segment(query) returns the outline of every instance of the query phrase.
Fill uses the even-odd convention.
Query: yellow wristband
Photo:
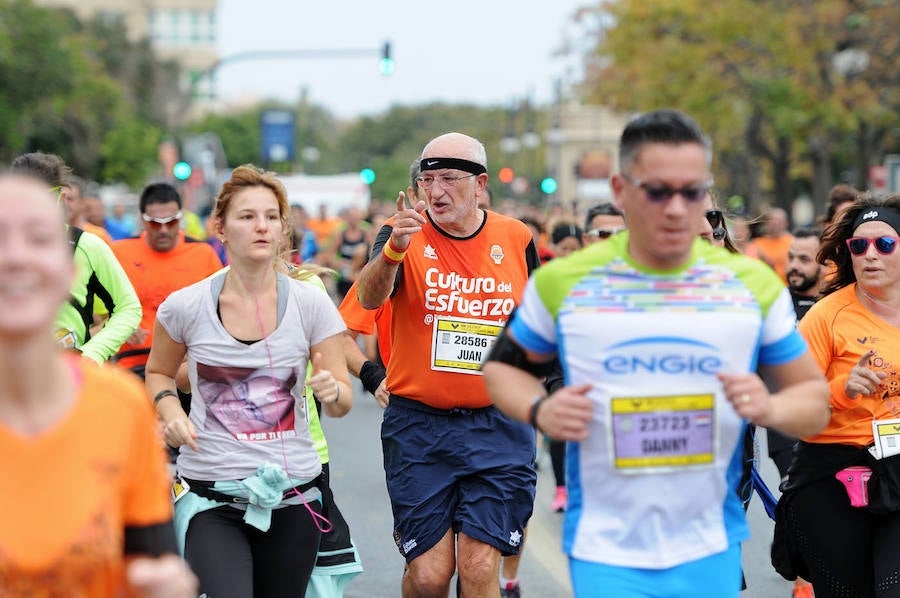
[[[404,258],[406,254],[406,251],[400,252],[395,251],[390,247],[390,243],[386,243],[383,247],[383,257],[390,263],[395,264],[399,264]]]

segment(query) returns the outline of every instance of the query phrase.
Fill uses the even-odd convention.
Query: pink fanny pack
[[[868,505],[868,496],[867,485],[873,471],[867,466],[852,466],[841,470],[835,474],[836,479],[843,484],[850,500],[851,506],[856,507],[864,507]]]

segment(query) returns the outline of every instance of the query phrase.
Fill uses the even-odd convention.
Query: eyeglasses
[[[631,184],[642,189],[650,201],[656,203],[667,201],[677,194],[682,195],[687,201],[692,202],[699,201],[703,199],[713,184],[712,180],[687,187],[679,188],[674,188],[667,185],[656,183],[645,183],[622,172],[621,177]]]
[[[180,211],[173,216],[162,218],[154,218],[145,213],[142,214],[143,221],[151,228],[160,228],[171,223],[178,223],[182,217],[182,212]]]
[[[600,239],[606,239],[619,232],[625,229],[623,227],[600,227],[602,228],[592,229],[586,232],[590,236],[596,237]]]
[[[432,188],[436,181],[443,189],[452,189],[457,181],[467,178],[478,176],[475,174],[462,175],[464,176],[440,175],[435,177],[429,176],[418,176],[415,180],[420,188],[427,190]]]
[[[727,231],[725,227],[725,220],[723,212],[720,210],[714,209],[705,211],[705,217],[712,229],[712,235],[714,239],[719,241],[725,238]]]
[[[847,247],[852,255],[858,256],[866,253],[870,244],[874,244],[877,252],[883,255],[888,255],[894,252],[897,247],[897,243],[900,238],[895,236],[882,236],[875,238],[853,237],[846,240]]]

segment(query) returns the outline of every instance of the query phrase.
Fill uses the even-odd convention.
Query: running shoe
[[[505,587],[500,587],[500,592],[501,598],[521,598],[522,595],[520,585],[516,582],[508,582]]]
[[[551,504],[551,509],[555,512],[562,512],[566,510],[568,497],[566,488],[563,486],[557,486],[554,498]]]

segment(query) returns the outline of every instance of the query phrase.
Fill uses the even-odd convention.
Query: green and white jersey
[[[566,468],[570,494],[564,529],[564,550],[575,558],[616,566],[652,569],[667,568],[718,553],[747,537],[748,530],[736,488],[741,470],[741,438],[745,425],[724,396],[717,372],[754,372],[759,364],[783,364],[802,356],[807,346],[796,330],[791,297],[776,274],[760,262],[716,248],[699,239],[694,243],[689,264],[675,271],[651,271],[637,265],[627,256],[627,232],[539,268],[531,279],[509,328],[517,341],[529,351],[559,354],[567,385],[593,384],[589,396],[595,404],[589,439],[568,445]]]

